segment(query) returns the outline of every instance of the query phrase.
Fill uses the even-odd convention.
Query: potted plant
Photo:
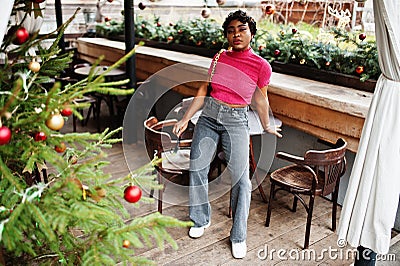
[[[278,29],[270,30],[264,29],[264,25],[260,26],[252,45],[254,50],[261,56],[271,62],[274,71],[345,86],[366,91],[374,91],[376,80],[380,74],[376,44],[372,36],[367,36],[363,33],[351,33],[337,29],[333,29],[325,35],[330,36],[324,39],[313,37],[307,30],[300,30],[293,26],[282,26]],[[135,34],[137,41],[143,41],[146,45],[158,48],[197,54],[202,56],[213,57],[218,50],[224,46],[224,39],[222,29],[219,23],[211,19],[196,19],[188,21],[181,20],[176,23],[162,24],[158,17],[153,20],[145,20],[138,16],[135,20]],[[109,38],[117,38],[123,41],[123,23],[109,22],[98,26],[97,32]]]

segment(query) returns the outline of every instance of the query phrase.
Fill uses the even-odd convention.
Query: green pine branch
[[[53,130],[46,125],[46,121],[67,106],[80,118],[79,108],[84,108],[85,104],[74,101],[89,93],[105,93],[113,95],[129,95],[133,93],[133,88],[126,89],[120,88],[127,80],[115,82],[103,82],[107,71],[96,77],[93,72],[87,78],[75,83],[62,84],[53,80],[71,63],[72,53],[61,54],[58,43],[66,27],[76,14],[57,30],[58,36],[54,44],[48,48],[42,47],[41,43],[46,37],[33,36],[25,43],[12,50],[5,50],[12,39],[9,35],[1,49],[7,52],[6,63],[0,67],[0,117],[1,125],[9,128],[12,133],[10,142],[0,146],[0,244],[9,263],[31,264],[94,265],[114,265],[120,262],[141,263],[150,264],[150,260],[135,255],[135,249],[145,246],[157,246],[162,248],[167,244],[177,247],[175,242],[165,229],[169,227],[184,227],[192,224],[169,217],[155,214],[139,217],[132,216],[123,201],[123,190],[129,184],[139,186],[143,189],[162,189],[154,175],[154,167],[151,162],[123,177],[114,177],[105,173],[104,168],[108,163],[106,150],[122,140],[115,137],[123,129],[107,130],[101,133],[63,133]],[[40,70],[34,74],[28,67],[33,58],[25,53],[32,47],[37,47]],[[134,49],[108,68],[108,71],[117,68],[135,53]],[[143,195],[140,201],[132,205],[137,207],[145,203],[153,203],[154,199]],[[48,137],[44,140],[34,139],[39,131]],[[61,154],[54,149],[62,144],[67,148]],[[124,248],[122,242],[129,239],[132,247]],[[41,174],[43,169],[47,171],[47,181]],[[16,0],[16,4],[26,4],[26,1]],[[101,62],[101,57],[94,66]]]

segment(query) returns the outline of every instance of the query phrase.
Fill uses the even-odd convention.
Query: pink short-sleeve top
[[[210,96],[218,100],[231,104],[250,104],[254,92],[257,87],[262,88],[269,84],[272,71],[270,64],[265,59],[254,53],[254,52],[250,47],[248,50],[242,51],[237,51],[229,50],[222,52],[217,62],[214,74],[211,81],[212,89]],[[211,73],[215,58],[214,58],[208,72]]]

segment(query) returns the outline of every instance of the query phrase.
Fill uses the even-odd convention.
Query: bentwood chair
[[[332,230],[336,231],[336,222],[337,202],[340,179],[346,171],[346,162],[345,155],[347,142],[339,138],[333,148],[325,150],[308,150],[303,158],[279,151],[276,155],[277,158],[286,160],[294,164],[277,169],[270,174],[270,180],[271,184],[270,191],[270,195],[265,226],[268,227],[270,223],[272,204],[275,195],[278,190],[284,190],[294,195],[293,210],[295,213],[297,206],[297,202],[300,201],[307,211],[307,217],[304,247],[306,250],[309,246],[309,242],[312,216],[313,212],[314,202],[316,196],[326,196],[332,194]],[[301,195],[309,197],[308,205]]]
[[[179,141],[171,138],[172,129],[177,120],[173,119],[162,121],[158,121],[158,119],[154,117],[150,117],[144,121],[145,137],[145,143],[147,152],[149,157],[152,158],[155,156],[162,159],[154,165],[157,172],[157,176],[158,182],[164,186],[164,188],[159,190],[158,201],[158,212],[162,213],[162,202],[165,185],[164,178],[172,182],[175,182],[184,185],[188,185],[189,175],[190,148],[192,136],[192,132],[189,128],[182,134]]]

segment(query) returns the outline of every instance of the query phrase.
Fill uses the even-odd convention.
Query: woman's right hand
[[[188,121],[186,121],[182,119],[183,120],[179,120],[174,126],[172,132],[179,137],[186,129],[188,126]]]

